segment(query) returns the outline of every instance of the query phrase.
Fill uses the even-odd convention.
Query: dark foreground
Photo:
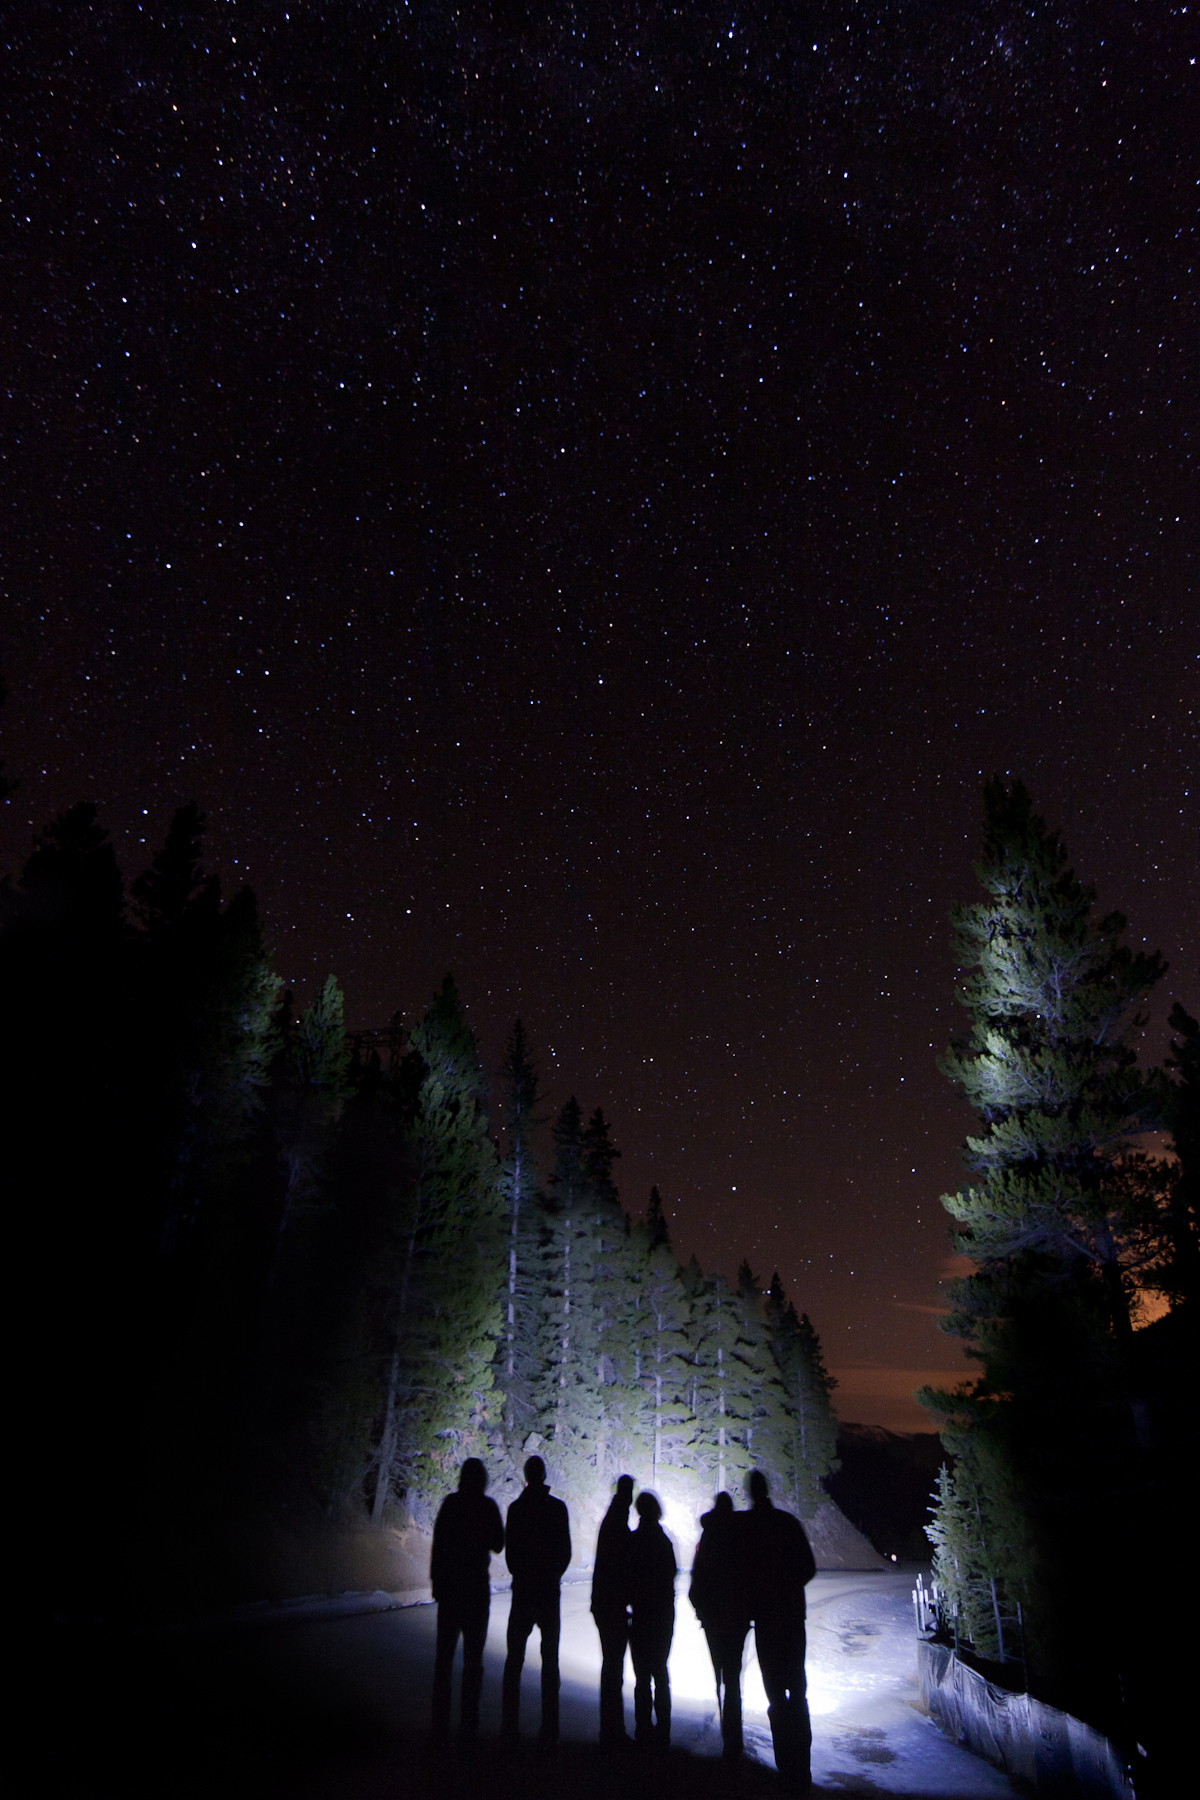
[[[299,1661],[270,1633],[254,1639],[108,1647],[98,1668],[95,1643],[78,1645],[65,1660],[59,1646],[55,1676],[77,1697],[63,1710],[61,1726],[35,1759],[48,1769],[47,1793],[80,1798],[139,1793],[165,1796],[253,1796],[261,1800],[374,1800],[378,1797],[437,1795],[449,1800],[537,1800],[564,1795],[580,1800],[622,1795],[631,1800],[701,1800],[732,1795],[775,1800],[780,1790],[773,1770],[751,1761],[733,1778],[718,1758],[676,1747],[664,1757],[602,1757],[595,1743],[566,1741],[548,1755],[529,1742],[515,1754],[503,1754],[495,1737],[484,1737],[472,1748],[434,1745],[426,1730],[397,1728],[382,1717],[369,1692],[357,1696],[335,1679],[326,1684],[297,1679]],[[327,1644],[334,1628],[316,1625],[295,1632]]]
[[[427,1728],[435,1621],[431,1606],[270,1629],[194,1632],[117,1640],[98,1629],[53,1639],[44,1667],[59,1723],[54,1734],[39,1732],[34,1755],[48,1776],[43,1791],[77,1800],[128,1794],[266,1800],[373,1800],[407,1795],[491,1800],[780,1800],[758,1670],[749,1661],[744,1679],[748,1756],[735,1772],[722,1763],[710,1664],[689,1606],[681,1601],[671,1663],[674,1700],[673,1747],[666,1757],[602,1756],[596,1744],[598,1648],[584,1585],[564,1588],[562,1659],[562,1744],[550,1755],[536,1748],[538,1667],[536,1654],[526,1663],[522,1723],[530,1739],[516,1756],[499,1745],[499,1692],[508,1599],[495,1596],[486,1655],[481,1738],[472,1751],[432,1745]],[[1004,1776],[942,1737],[920,1710],[908,1575],[820,1575],[810,1588],[808,1677],[814,1724],[813,1783],[818,1794],[904,1794],[916,1800],[1011,1800],[1013,1790]]]

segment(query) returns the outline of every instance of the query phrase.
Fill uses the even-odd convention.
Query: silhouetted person
[[[674,1630],[674,1587],[677,1568],[673,1547],[659,1523],[662,1508],[654,1493],[643,1491],[635,1501],[640,1522],[629,1543],[630,1646],[635,1674],[635,1739],[640,1746],[667,1749],[670,1740],[671,1702],[667,1663]]]
[[[504,1547],[504,1530],[498,1505],[486,1495],[487,1475],[482,1461],[469,1457],[461,1467],[458,1490],[443,1501],[434,1526],[431,1563],[432,1592],[438,1607],[432,1706],[433,1731],[437,1737],[448,1735],[451,1709],[451,1671],[460,1634],[463,1642],[460,1718],[460,1736],[467,1740],[477,1734],[483,1671],[483,1654],[490,1608],[489,1566],[491,1553]]]
[[[747,1488],[753,1506],[740,1519],[749,1607],[754,1622],[757,1657],[768,1702],[776,1765],[783,1782],[794,1792],[807,1793],[810,1788],[811,1729],[806,1696],[805,1659],[805,1586],[817,1571],[812,1551],[800,1521],[772,1505],[765,1476],[756,1469],[748,1475]]]
[[[628,1516],[633,1496],[633,1478],[624,1474],[618,1478],[615,1494],[600,1526],[597,1541],[590,1606],[601,1641],[602,1663],[600,1682],[600,1746],[608,1748],[627,1740],[623,1703],[623,1679],[625,1654],[629,1639],[628,1571],[630,1538]]]
[[[705,1633],[713,1664],[721,1722],[724,1755],[731,1760],[739,1759],[743,1751],[741,1679],[744,1645],[752,1614],[746,1588],[741,1525],[745,1516],[736,1514],[730,1494],[722,1492],[717,1495],[713,1509],[701,1517],[702,1532],[694,1556],[689,1596]]]
[[[502,1691],[502,1735],[513,1742],[519,1734],[520,1683],[527,1641],[535,1624],[539,1628],[542,1666],[540,1740],[545,1744],[557,1743],[559,1728],[559,1693],[560,1581],[572,1558],[567,1506],[551,1495],[545,1481],[545,1465],[540,1457],[531,1456],[523,1466],[527,1486],[507,1510],[506,1555],[513,1583]]]

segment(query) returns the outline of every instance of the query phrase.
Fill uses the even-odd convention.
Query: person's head
[[[485,1466],[480,1459],[472,1457],[465,1460],[460,1470],[459,1488],[462,1493],[482,1494],[486,1490],[488,1478]]]
[[[634,1484],[633,1477],[627,1474],[623,1474],[617,1478],[616,1487],[616,1499],[627,1507],[632,1503]]]
[[[717,1521],[723,1521],[733,1516],[734,1508],[732,1499],[727,1491],[723,1490],[716,1495],[713,1510]]]
[[[528,1457],[524,1465],[524,1477],[528,1486],[536,1488],[544,1486],[546,1482],[546,1470],[544,1462],[538,1455]]]
[[[661,1505],[656,1495],[648,1490],[644,1490],[638,1495],[635,1505],[640,1521],[647,1526],[652,1526],[661,1518],[662,1510]]]
[[[768,1500],[769,1496],[769,1485],[765,1475],[761,1470],[755,1469],[749,1472],[746,1483],[747,1491],[750,1499],[755,1505]]]

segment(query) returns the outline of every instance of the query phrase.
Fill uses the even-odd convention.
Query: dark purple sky
[[[949,1249],[938,1193],[956,1181],[965,1122],[934,1065],[958,1019],[946,912],[971,893],[983,777],[1021,774],[1108,906],[1170,959],[1169,995],[1198,1010],[1196,834],[1197,26],[1171,6],[711,5],[540,8],[252,5],[37,7],[8,35],[4,460],[6,759],[21,785],[0,826],[4,868],[18,866],[34,828],[76,797],[95,797],[132,873],[186,797],[208,808],[213,863],[258,890],[279,971],[302,993],[332,968],[356,1026],[417,1014],[452,966],[492,1066],[515,1014],[526,1020],[553,1106],[572,1093],[611,1115],[626,1206],[662,1186],[680,1254],[780,1273],[823,1337],[844,1416],[916,1424],[909,1373],[958,1365],[933,1316]]]

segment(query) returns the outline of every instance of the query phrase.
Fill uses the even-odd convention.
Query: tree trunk
[[[557,1441],[565,1436],[565,1392],[567,1384],[567,1367],[569,1352],[570,1328],[570,1220],[568,1217],[564,1245],[563,1332],[561,1342],[561,1355],[559,1385],[554,1434]]]
[[[380,1443],[377,1479],[371,1514],[372,1522],[379,1525],[382,1521],[396,1451],[397,1435],[396,1405],[399,1377],[399,1347],[394,1352],[390,1363],[384,1424]]]

